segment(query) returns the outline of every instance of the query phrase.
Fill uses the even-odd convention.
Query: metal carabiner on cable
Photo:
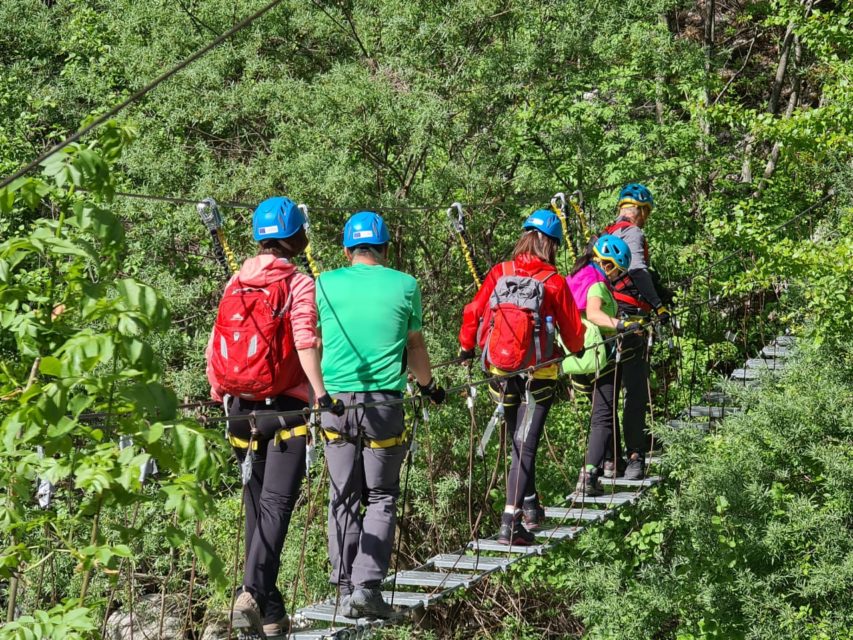
[[[222,229],[223,222],[221,214],[216,201],[212,198],[206,198],[196,204],[197,212],[203,223],[210,233],[217,259],[229,277],[239,269],[236,260],[228,244]]]
[[[479,290],[483,279],[478,271],[469,247],[464,220],[464,211],[461,203],[455,201],[447,210],[447,217],[457,234],[464,258],[474,281]]]

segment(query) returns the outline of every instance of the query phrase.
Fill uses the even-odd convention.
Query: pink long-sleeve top
[[[311,278],[297,271],[295,265],[287,260],[266,254],[246,259],[240,270],[232,279],[239,277],[244,284],[255,287],[265,287],[284,279],[289,279],[289,286],[292,299],[289,317],[290,323],[290,332],[293,337],[295,348],[301,350],[319,346],[320,342],[317,331],[317,311],[315,301],[315,284]],[[207,363],[207,374],[211,384],[211,398],[221,402],[224,391],[219,385],[209,363],[212,350],[212,332],[205,352]],[[303,377],[302,382],[296,386],[284,391],[283,394],[309,402],[309,387],[307,379]],[[298,360],[293,366],[300,367]]]

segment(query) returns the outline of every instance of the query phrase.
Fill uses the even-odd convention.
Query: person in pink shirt
[[[269,636],[288,633],[289,621],[281,593],[276,585],[284,541],[304,474],[308,430],[305,416],[277,417],[268,413],[309,408],[314,398],[319,406],[343,414],[343,403],[331,399],[324,386],[321,370],[314,280],[296,270],[292,260],[306,249],[308,242],[304,227],[306,220],[299,208],[288,198],[276,197],[262,201],[253,214],[253,237],[259,244],[259,254],[246,260],[227,285],[206,352],[212,399],[223,401],[227,416],[253,418],[228,420],[228,438],[241,465],[247,456],[252,456],[251,475],[244,492],[246,557],[243,584],[234,604],[234,624],[243,623]]]

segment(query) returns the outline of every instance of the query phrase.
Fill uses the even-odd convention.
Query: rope
[[[51,147],[41,154],[35,159],[14,173],[0,180],[0,189],[4,188],[17,179],[25,175],[38,166],[45,160],[68,145],[75,142],[116,115],[128,106],[139,100],[168,79],[208,53],[226,40],[270,11],[283,2],[283,0],[274,0],[239,22],[211,42],[177,64],[134,93],[119,104],[114,106],[82,128],[62,141]]]

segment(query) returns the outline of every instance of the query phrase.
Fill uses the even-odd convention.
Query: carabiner
[[[211,232],[215,232],[222,227],[222,219],[221,214],[215,199],[211,198],[206,198],[196,204],[197,212],[206,228]]]
[[[447,210],[447,216],[451,224],[457,233],[461,234],[465,233],[464,218],[464,213],[462,205],[460,202],[454,202]],[[454,216],[454,208],[456,212]]]

